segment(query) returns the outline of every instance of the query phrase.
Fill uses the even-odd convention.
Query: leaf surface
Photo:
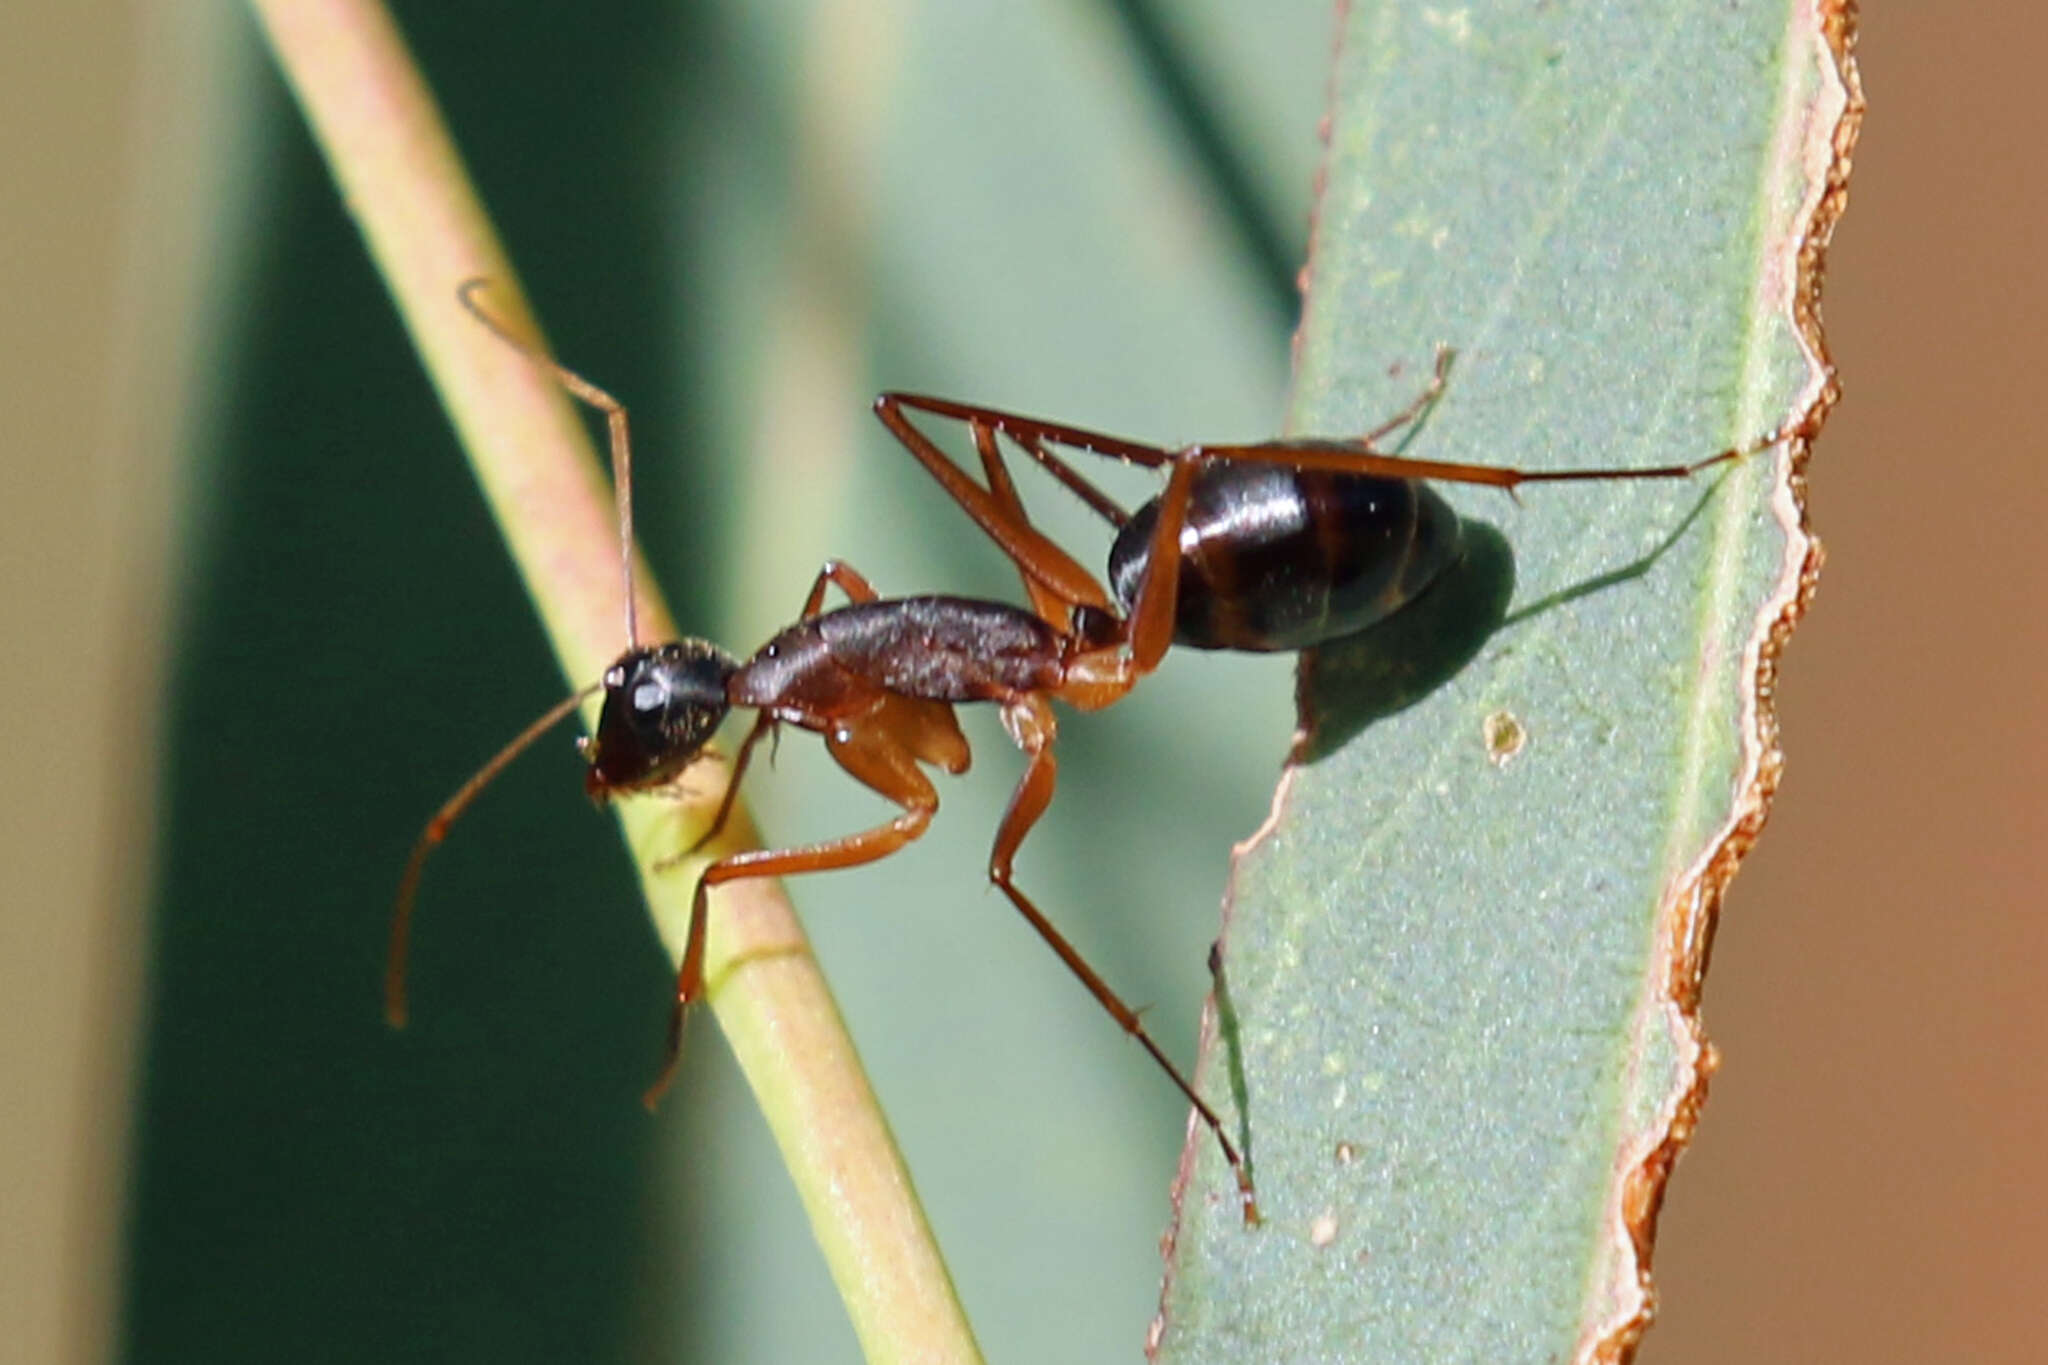
[[[1648,1317],[1647,1249],[1664,1170],[1689,1129],[1711,1061],[1693,1006],[1713,904],[1760,817],[1777,767],[1766,690],[1778,626],[1793,616],[1818,559],[1793,495],[1794,452],[1785,446],[1692,482],[1566,484],[1525,489],[1520,505],[1485,490],[1446,490],[1468,520],[1465,561],[1393,622],[1304,663],[1303,700],[1315,723],[1236,870],[1217,1034],[1202,1079],[1247,1136],[1267,1224],[1241,1228],[1221,1161],[1196,1137],[1154,1350],[1160,1360],[1555,1360],[1624,1354]],[[1805,302],[1834,212],[1849,89],[1806,6],[1529,7],[1354,5],[1345,18],[1290,425],[1331,436],[1367,430],[1413,396],[1439,343],[1458,350],[1448,393],[1406,452],[1420,458],[1553,468],[1684,463],[1822,412],[1833,393]]]

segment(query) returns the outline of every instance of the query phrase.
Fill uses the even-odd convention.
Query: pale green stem
[[[374,0],[251,0],[456,427],[572,685],[586,685],[618,653],[623,637],[616,529],[607,487],[581,424],[552,378],[485,332],[457,306],[455,287],[473,276],[490,278],[489,306],[516,326],[528,316],[513,275],[427,89],[388,13]],[[978,1361],[980,1357],[909,1179],[800,927],[775,883],[744,880],[722,889],[713,904],[708,965],[710,1003],[768,1119],[869,1361]],[[656,800],[624,801],[619,811],[655,918],[673,955],[677,951],[699,859],[655,876],[649,865],[688,842],[683,825],[701,827],[725,777],[700,782],[703,797],[686,805]],[[641,574],[639,620],[649,638],[673,638],[668,615]],[[743,820],[708,856],[751,834]]]

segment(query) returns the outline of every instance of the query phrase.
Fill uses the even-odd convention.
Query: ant
[[[921,765],[958,775],[970,761],[954,706],[992,702],[1027,763],[994,838],[988,876],[1059,958],[1189,1100],[1232,1168],[1247,1225],[1259,1221],[1250,1170],[1219,1117],[1126,1005],[1013,880],[1014,856],[1054,795],[1055,699],[1087,712],[1121,701],[1176,642],[1201,649],[1298,650],[1363,629],[1415,598],[1459,555],[1459,520],[1424,478],[1515,488],[1527,482],[1687,476],[1783,441],[1787,432],[1689,464],[1648,469],[1543,471],[1395,458],[1373,444],[1401,427],[1414,427],[1441,395],[1452,353],[1441,349],[1429,386],[1395,417],[1355,440],[1302,439],[1170,449],[948,400],[891,392],[875,401],[877,417],[1018,567],[1032,607],[945,595],[884,598],[849,564],[825,561],[795,621],[744,661],[706,640],[641,643],[633,607],[630,442],[624,405],[500,324],[475,298],[488,281],[472,278],[457,289],[458,300],[488,331],[544,368],[606,418],[626,575],[626,648],[601,679],[552,707],[488,761],[429,819],[406,863],[395,902],[386,981],[387,1020],[403,1025],[409,931],[424,861],[464,810],[511,761],[598,690],[605,694],[595,734],[581,741],[586,791],[596,802],[671,785],[701,754],[732,707],[757,711],[710,829],[687,852],[707,845],[726,824],[757,744],[784,722],[822,735],[830,757],[857,780],[902,809],[885,825],[805,846],[729,853],[706,866],[695,885],[662,1070],[643,1098],[651,1108],[675,1077],[688,1008],[703,995],[708,891],[733,879],[812,873],[877,861],[924,834],[939,799]],[[1106,586],[1032,526],[999,449],[1006,437],[1116,529]],[[1129,514],[1051,450],[1055,446],[1169,471],[1164,492]],[[909,419],[910,411],[967,424],[987,483],[973,481]],[[830,584],[850,602],[825,611]]]

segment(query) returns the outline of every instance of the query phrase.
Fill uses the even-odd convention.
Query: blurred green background
[[[477,809],[430,871],[420,927],[415,1026],[394,1039],[377,1019],[377,983],[391,882],[422,817],[493,747],[564,690],[390,307],[242,9],[102,3],[15,14],[5,74],[6,516],[7,862],[21,872],[0,925],[7,1172],[0,1232],[0,1358],[851,1360],[855,1347],[761,1127],[711,1028],[695,1031],[682,1085],[653,1122],[635,1101],[658,1059],[667,975],[610,825],[582,802],[567,737],[528,758]],[[921,387],[1167,440],[1264,433],[1277,424],[1330,27],[1320,3],[491,6],[450,2],[397,8],[558,349],[634,406],[645,543],[684,625],[747,649],[790,615],[824,554],[844,555],[887,588],[1012,593],[1010,576],[865,415],[876,387]],[[1826,302],[1850,397],[1817,453],[1815,509],[1834,562],[1785,670],[1786,791],[1724,920],[1706,1021],[1729,1058],[1667,1210],[1657,1263],[1665,1313],[1645,1360],[2027,1359],[2044,1266],[2014,1251],[2048,1220],[2034,1155],[2047,1101],[2038,878],[2041,620],[2026,604],[2044,561],[2023,516],[2048,496],[2024,391],[2041,362],[2043,286],[2025,235],[2044,207],[2001,149],[2035,140],[2023,66],[2038,14],[2003,1],[1964,32],[1927,7],[1874,14],[1863,49],[1875,105]],[[977,771],[945,786],[933,833],[897,860],[794,887],[992,1359],[1132,1359],[1152,1308],[1182,1106],[981,882],[986,846],[1016,763],[993,724],[976,719]],[[1111,714],[1065,727],[1062,796],[1019,864],[1022,879],[1187,1057],[1228,848],[1260,819],[1289,724],[1286,662],[1191,657]],[[765,829],[798,838],[867,822],[874,808],[796,736],[752,785]],[[1097,544],[1061,499],[1036,495],[1057,535]]]
[[[683,1082],[655,1122],[633,1102],[658,1062],[667,976],[609,824],[583,801],[566,735],[515,771],[458,831],[425,883],[411,1031],[392,1038],[374,1009],[383,917],[396,869],[421,820],[460,778],[563,689],[408,344],[283,90],[242,26],[227,31],[260,142],[228,213],[252,219],[214,374],[225,379],[171,661],[166,793],[124,1333],[131,1358],[270,1358],[281,1341],[317,1340],[338,1359],[847,1359],[854,1346],[765,1134],[711,1029],[696,1031]],[[641,468],[639,529],[683,623],[746,650],[789,619],[824,556],[843,555],[886,588],[1016,594],[1012,574],[865,413],[878,387],[917,387],[1138,433],[1254,435],[1276,427],[1308,202],[1328,19],[1319,3],[1272,14],[988,4],[560,8],[406,5],[396,9],[561,354],[632,405]],[[1018,766],[992,717],[973,716],[979,769],[949,788],[932,838],[889,864],[794,887],[987,1347],[996,1358],[1093,1358],[1132,1349],[1150,1312],[1183,1106],[984,883],[986,847]],[[1289,727],[1287,661],[1189,662],[1114,720],[1067,726],[1065,792],[1022,861],[1025,882],[1188,1058],[1229,843],[1257,824]],[[795,735],[756,783],[763,826],[783,841],[871,825],[878,807]],[[1048,509],[1048,521],[1098,548],[1101,531]]]

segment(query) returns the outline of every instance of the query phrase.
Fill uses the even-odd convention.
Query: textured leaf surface
[[[1158,1331],[1162,1360],[1562,1360],[1627,1343],[1647,1309],[1634,1238],[1647,1238],[1668,1142],[1682,1142],[1707,1059],[1689,1006],[1718,881],[1765,799],[1775,760],[1754,704],[1760,641],[1794,598],[1808,559],[1782,448],[1722,476],[1683,484],[1569,484],[1528,490],[1520,507],[1496,494],[1452,493],[1475,526],[1463,569],[1388,627],[1323,655],[1303,684],[1320,725],[1237,869],[1219,1033],[1204,1070],[1208,1091],[1240,1103],[1268,1225],[1240,1228],[1221,1163],[1197,1143]],[[1823,378],[1794,321],[1795,259],[1825,175],[1842,93],[1810,14],[1783,6],[1544,7],[1355,5],[1345,21],[1293,409],[1295,431],[1362,431],[1411,396],[1439,342],[1460,352],[1447,396],[1409,454],[1540,467],[1672,464],[1763,434],[1820,399]]]

